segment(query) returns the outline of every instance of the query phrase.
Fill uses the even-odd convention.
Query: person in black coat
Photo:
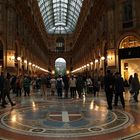
[[[114,88],[113,90],[114,86],[114,78],[110,70],[107,70],[107,73],[104,78],[104,83],[106,96],[107,100],[108,108],[110,110],[112,110],[112,106],[113,92]]]
[[[134,73],[134,78],[132,80],[132,91],[134,92],[134,96],[133,97],[135,102],[138,102],[138,98],[140,87],[140,83],[138,78],[138,74],[136,73]]]
[[[63,81],[63,79],[62,79],[60,74],[56,80],[56,88],[57,90],[58,98],[62,98],[62,94],[63,90],[62,92],[64,84]]]
[[[67,75],[65,75],[62,77],[64,84],[64,92],[65,98],[68,98],[68,94],[69,86],[69,79]]]
[[[114,88],[115,90],[115,99],[114,106],[118,106],[118,97],[120,97],[120,100],[123,108],[125,108],[125,103],[123,95],[124,90],[125,92],[124,88],[124,84],[123,79],[118,71],[117,73],[116,71],[115,78]]]
[[[81,98],[83,97],[81,96],[83,91],[84,85],[84,81],[82,76],[80,75],[79,74],[76,82],[76,88],[80,99]]]
[[[11,88],[10,81],[10,75],[8,72],[7,75],[5,79],[4,80],[4,84],[3,91],[2,104],[1,105],[4,109],[6,107],[5,104],[5,98],[7,97],[11,105],[11,106],[15,106],[17,104],[13,103],[12,99],[11,101],[10,92]]]

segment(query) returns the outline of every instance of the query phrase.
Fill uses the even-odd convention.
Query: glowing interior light
[[[27,60],[24,60],[24,63],[27,63]]]
[[[103,56],[102,55],[101,60],[105,60],[105,57]]]
[[[21,57],[17,57],[17,60],[20,61],[21,59]]]
[[[98,59],[97,60],[96,58],[95,63],[98,63]]]

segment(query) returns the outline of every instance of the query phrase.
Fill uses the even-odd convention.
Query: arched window
[[[133,36],[128,36],[124,38],[121,42],[119,48],[121,49],[126,48],[139,47],[140,45],[140,41],[137,37]]]

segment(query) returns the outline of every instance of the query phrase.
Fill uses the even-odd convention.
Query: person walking
[[[93,83],[91,79],[91,76],[88,76],[86,80],[87,89],[87,93],[90,94],[93,92]]]
[[[93,81],[93,93],[95,98],[97,94],[98,97],[99,96],[100,84],[99,78],[96,76],[94,76]]]
[[[41,91],[41,95],[44,96],[46,95],[46,78],[44,74],[42,74],[41,77],[41,86],[40,84]]]
[[[124,90],[125,92],[124,88],[124,84],[123,79],[118,71],[117,73],[116,71],[115,76],[115,80],[114,84],[115,96],[114,106],[118,106],[118,97],[120,97],[120,99],[123,109],[125,108],[125,103],[123,95]]]
[[[62,97],[63,83],[63,78],[62,80],[61,75],[59,75],[56,81],[56,86],[58,97],[59,98],[61,99]]]
[[[31,82],[30,78],[26,75],[25,74],[23,82],[24,96],[28,95],[29,97],[30,93],[30,82]]]
[[[68,98],[69,85],[69,77],[66,75],[63,76],[64,88],[64,97],[67,98]]]
[[[128,82],[129,80],[129,88],[130,96],[130,100],[128,101],[133,101],[134,92],[132,90],[132,83],[133,75],[130,75]]]
[[[76,83],[76,88],[80,99],[81,97],[81,95],[83,91],[84,85],[84,81],[82,76],[80,75],[78,75]]]
[[[4,86],[3,91],[2,104],[1,106],[4,108],[6,107],[5,104],[5,98],[7,97],[11,105],[11,106],[15,106],[17,104],[13,103],[12,99],[11,101],[10,92],[11,88],[10,81],[10,77],[11,77],[9,73],[7,73],[7,75],[5,79],[4,80]]]
[[[134,73],[134,78],[132,80],[132,85],[131,83],[132,87],[132,91],[134,92],[134,96],[133,97],[136,103],[137,101],[138,103],[138,98],[140,86],[140,83],[138,78],[138,74],[136,73]]]
[[[129,80],[129,85],[131,88],[132,78],[133,80],[133,75],[130,75],[128,82]]]
[[[16,82],[16,95],[17,97],[20,96],[20,98],[22,93],[21,92],[23,84],[22,75],[21,75],[17,77]]]
[[[54,75],[53,75],[50,81],[51,87],[51,95],[54,96],[55,95],[56,87],[56,79],[54,77]]]
[[[70,91],[72,100],[76,95],[76,78],[72,75],[69,81]]]
[[[104,78],[104,83],[106,96],[107,100],[108,108],[110,110],[112,110],[112,106],[113,92],[114,88],[113,90],[114,86],[114,79],[112,74],[110,70],[107,70],[107,73]]]

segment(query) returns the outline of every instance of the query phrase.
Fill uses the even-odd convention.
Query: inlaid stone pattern
[[[133,117],[129,114],[126,112],[119,110],[108,111],[107,109],[103,107],[96,109],[96,107],[92,109],[90,109],[88,104],[84,106],[83,107],[80,101],[79,104],[73,105],[75,104],[70,104],[60,105],[62,106],[52,104],[52,105],[45,103],[39,103],[35,106],[23,107],[16,109],[10,112],[2,113],[0,116],[1,121],[0,126],[3,129],[21,134],[38,136],[49,137],[73,137],[92,136],[104,134],[117,131],[127,127],[133,123]]]

